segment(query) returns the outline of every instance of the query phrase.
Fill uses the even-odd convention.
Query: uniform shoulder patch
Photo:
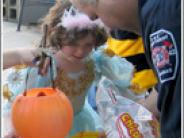
[[[175,79],[178,65],[178,53],[176,44],[175,39],[173,35],[170,31],[162,29],[159,30],[155,32],[150,35],[150,47],[153,63],[158,75],[160,82],[163,83],[167,81]]]

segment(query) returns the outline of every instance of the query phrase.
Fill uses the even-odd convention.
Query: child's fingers
[[[50,65],[50,57],[46,57],[43,61],[42,60],[39,66],[39,74],[43,76],[46,75],[47,72]]]
[[[46,54],[48,53],[41,48],[38,48],[37,51],[34,51],[32,52],[35,57],[32,61],[33,66],[37,66],[39,68],[38,73],[43,76],[46,75],[47,72],[50,65],[50,60],[51,60],[49,55]],[[49,53],[54,54],[58,51],[55,50],[49,50]]]
[[[31,52],[33,57],[34,57],[32,60],[32,64],[30,65],[35,66],[39,66],[41,62],[43,59],[43,49],[39,48],[35,49],[34,48]]]

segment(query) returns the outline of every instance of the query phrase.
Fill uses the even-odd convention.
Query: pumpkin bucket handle
[[[53,72],[53,67],[52,69],[53,64],[52,57],[47,54],[44,52],[42,52],[41,59],[40,58],[41,62],[39,66],[39,68],[42,68],[43,66],[44,60],[45,62],[46,57],[49,57],[50,59],[50,64],[49,62],[50,68],[50,76],[52,88],[55,88],[54,78],[53,75],[54,77]],[[47,36],[48,26],[47,24],[45,25],[44,26],[43,31],[44,29],[44,34],[41,41],[41,45],[38,47],[42,48],[46,48],[46,42]],[[26,80],[25,84],[26,82],[25,86],[26,84],[25,88],[25,92],[27,91],[28,87],[27,85],[28,83],[30,73],[31,67],[29,67],[27,73]]]

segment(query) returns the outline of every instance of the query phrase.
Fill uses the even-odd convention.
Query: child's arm
[[[39,69],[39,74],[41,75],[45,75],[47,72],[48,67],[50,63],[50,59],[51,58],[47,57],[42,61],[38,63],[40,64],[33,63],[33,60],[35,60],[35,58],[42,55],[43,49],[34,47],[30,47],[32,48],[25,48],[9,49],[4,51],[3,54],[3,69],[6,69],[13,66],[17,65],[21,65],[23,64],[29,66],[37,66]],[[54,51],[50,52],[53,54],[56,52]]]
[[[32,66],[33,64],[32,62],[35,57],[36,56],[40,54],[41,54],[41,50],[39,48],[33,47],[31,48],[25,48],[9,49],[4,51],[3,54],[3,69],[5,69],[15,65],[26,64],[24,65]]]

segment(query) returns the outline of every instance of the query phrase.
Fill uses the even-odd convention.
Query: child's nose
[[[82,49],[78,49],[76,53],[77,56],[82,57],[85,55],[85,51]]]

